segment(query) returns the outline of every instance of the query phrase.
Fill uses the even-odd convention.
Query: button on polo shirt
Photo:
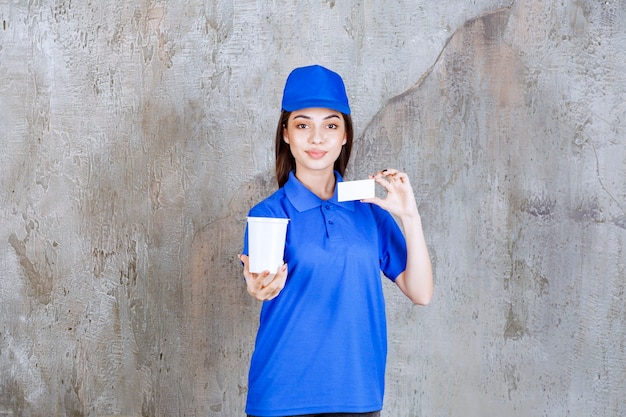
[[[366,412],[380,410],[382,406],[387,343],[385,311],[380,272],[394,280],[406,267],[406,245],[402,233],[390,214],[377,206],[353,201],[337,202],[337,193],[329,200],[322,200],[305,187],[292,172],[286,185],[249,211],[249,216],[289,218],[284,259],[288,265],[289,275],[285,287],[275,299],[263,303],[255,348],[250,367],[247,414],[268,416],[307,414],[330,412]],[[247,232],[243,252],[247,254]],[[337,180],[342,181],[340,174],[335,172]]]

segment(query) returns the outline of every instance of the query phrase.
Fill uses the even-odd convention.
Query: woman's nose
[[[322,143],[324,140],[322,133],[319,130],[315,129],[314,129],[311,135],[310,139],[312,143],[317,144]]]

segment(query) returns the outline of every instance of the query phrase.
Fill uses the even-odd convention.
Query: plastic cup
[[[260,273],[266,270],[270,271],[270,274],[275,274],[283,263],[287,224],[290,219],[259,217],[247,217],[248,233],[249,269],[251,273]]]

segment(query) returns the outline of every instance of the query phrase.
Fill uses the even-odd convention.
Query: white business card
[[[339,202],[371,198],[375,197],[375,183],[374,179],[368,179],[366,180],[350,181],[338,182],[338,200]]]

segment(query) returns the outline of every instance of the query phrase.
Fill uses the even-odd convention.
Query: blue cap
[[[307,108],[327,108],[341,112],[345,114],[350,114],[350,109],[348,99],[343,81],[340,75],[328,69],[318,65],[313,65],[294,69],[287,78],[283,94],[282,105],[282,109],[289,112]]]

